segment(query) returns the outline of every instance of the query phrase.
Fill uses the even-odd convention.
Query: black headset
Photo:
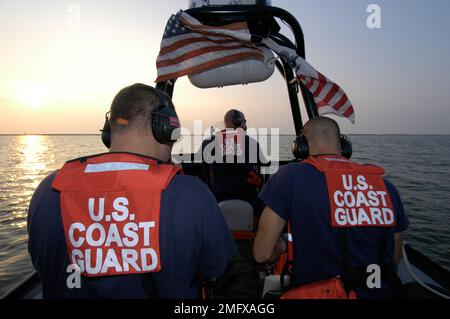
[[[151,114],[151,124],[153,136],[160,144],[173,145],[179,138],[180,131],[176,132],[180,127],[179,119],[174,106],[168,95],[155,88],[151,88],[158,96],[159,102]],[[111,146],[111,132],[110,111],[105,116],[105,123],[103,129],[101,130],[102,134],[101,136],[103,144],[109,149]],[[179,133],[176,135],[173,133]]]
[[[293,143],[292,147],[292,151],[294,156],[297,160],[306,160],[309,156],[309,147],[308,142],[306,138],[303,133],[301,135],[297,136]],[[342,156],[348,159],[351,159],[353,152],[352,142],[348,136],[341,134],[340,137],[341,148],[342,152]]]

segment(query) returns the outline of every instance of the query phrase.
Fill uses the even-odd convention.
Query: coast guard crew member
[[[247,121],[244,114],[238,110],[232,109],[227,112],[224,117],[224,122],[225,130],[219,132],[211,138],[203,142],[201,150],[205,161],[211,165],[211,189],[217,200],[219,202],[231,199],[239,199],[249,202],[252,206],[257,217],[261,214],[263,206],[257,196],[262,182],[258,174],[259,166],[268,164],[258,142],[252,138],[247,133]]]
[[[112,104],[110,115],[106,120],[102,136],[105,145],[111,149],[109,153],[86,157],[68,162],[58,171],[50,175],[40,184],[31,201],[28,218],[29,250],[33,264],[40,276],[44,298],[104,298],[137,299],[150,298],[173,299],[198,299],[198,274],[208,278],[220,277],[225,270],[231,257],[235,255],[234,243],[213,196],[200,180],[180,174],[180,169],[170,164],[171,151],[174,140],[173,134],[180,125],[173,104],[165,94],[151,87],[141,84],[136,84],[119,91]],[[75,288],[67,284],[70,275],[74,274],[74,268],[81,273],[81,285]]]
[[[316,298],[310,292],[318,293],[317,286],[310,285],[322,282],[329,285],[331,279],[341,276],[344,286],[357,293],[358,298],[390,298],[393,293],[392,267],[401,260],[402,234],[409,226],[398,191],[389,181],[383,178],[384,170],[373,165],[360,165],[350,161],[342,156],[341,144],[342,139],[338,124],[329,118],[321,117],[309,121],[305,126],[303,133],[303,150],[307,159],[300,163],[294,163],[281,168],[270,180],[259,196],[267,206],[262,215],[254,245],[254,256],[259,263],[275,262],[286,247],[285,242],[279,240],[287,222],[290,226],[288,250],[291,249],[293,254],[293,286],[297,288],[297,297]],[[381,289],[370,289],[367,285],[367,267],[374,264],[381,266]],[[297,287],[307,287],[302,291]]]

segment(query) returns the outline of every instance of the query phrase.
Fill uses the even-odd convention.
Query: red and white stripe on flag
[[[248,59],[263,59],[263,54],[251,41],[251,35],[246,22],[235,23],[220,27],[203,25],[197,20],[184,12],[180,11],[169,19],[162,40],[160,53],[157,60],[157,70],[158,74],[157,83],[178,78],[183,76],[202,72],[223,65]],[[296,73],[298,78],[313,95],[320,115],[333,114],[347,118],[355,124],[355,112],[351,102],[343,90],[335,83],[316,70],[304,59],[297,55],[296,51],[280,45],[268,38],[262,41],[266,46],[281,56],[287,57]]]
[[[261,51],[251,43],[251,35],[246,22],[239,23],[235,23],[221,27],[203,25],[199,21],[182,11],[180,11],[177,15],[173,15],[169,20],[161,44],[161,49],[157,61],[157,67],[158,77],[156,81],[160,82],[175,79],[186,75],[198,73],[220,66],[246,59],[262,59],[263,55]]]
[[[327,78],[319,72],[317,78],[313,78],[298,74],[298,78],[313,95],[320,115],[333,114],[348,118],[353,123],[355,123],[355,114],[353,106],[346,94],[338,85]]]
[[[279,55],[288,58],[297,75],[298,80],[302,82],[308,90],[312,93],[320,115],[332,114],[347,118],[354,124],[355,122],[355,114],[353,106],[350,100],[342,88],[312,67],[306,60],[297,55],[296,51],[286,47],[281,46],[271,39],[264,39],[264,44]]]

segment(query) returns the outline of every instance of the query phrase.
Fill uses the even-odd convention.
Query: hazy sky
[[[138,82],[152,84],[156,77],[155,63],[163,30],[170,15],[188,7],[188,0],[159,1],[149,0],[108,1],[104,0],[0,0],[0,102],[1,120],[0,133],[96,133],[102,127],[103,117],[116,93],[123,87]],[[450,134],[450,0],[371,0],[273,0],[273,5],[285,8],[298,18],[304,29],[308,60],[316,68],[343,87],[355,106],[357,123],[353,126],[341,119],[345,133]],[[267,82],[243,87],[203,90],[195,89],[185,77],[177,82],[174,98],[183,125],[191,129],[193,121],[202,119],[208,127],[220,121],[224,112],[231,107],[239,107],[247,114],[249,125],[256,127],[279,127],[283,133],[294,133],[285,85],[277,73]],[[366,27],[366,7],[372,3],[380,4],[382,11],[382,28],[374,30]],[[81,8],[81,22],[78,28],[70,22],[71,3]]]

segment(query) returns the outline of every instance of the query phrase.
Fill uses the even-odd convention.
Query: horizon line
[[[30,133],[32,134],[26,133],[0,133],[0,136],[101,136],[101,133]],[[350,132],[349,136],[450,136],[450,133],[357,133],[351,134]],[[296,136],[296,133],[284,133],[279,136]],[[196,136],[205,136],[203,135],[193,135]],[[181,135],[184,136],[190,136],[188,135]]]

